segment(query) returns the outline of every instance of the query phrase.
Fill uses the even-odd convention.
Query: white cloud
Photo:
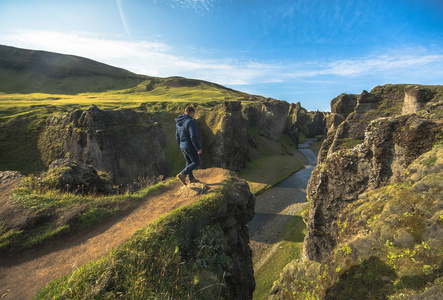
[[[443,64],[443,55],[428,55],[430,54],[415,55],[400,53],[394,53],[387,55],[383,55],[376,57],[372,57],[364,59],[354,59],[337,61],[329,64],[328,68],[320,72],[322,74],[344,76],[355,76],[372,74],[384,72],[398,72],[410,69],[419,68],[415,71],[420,71],[420,67],[421,67],[436,63]]]
[[[213,60],[190,57],[183,57],[174,53],[174,47],[163,43],[143,41],[130,41],[115,39],[105,39],[95,34],[80,32],[63,33],[54,31],[23,30],[8,34],[0,35],[0,44],[30,49],[43,50],[67,54],[77,55],[126,69],[136,73],[153,76],[165,77],[170,76],[181,76],[206,80],[229,86],[281,83],[301,83],[301,78],[305,82],[313,82],[327,79],[331,76],[338,80],[351,80],[368,76],[376,76],[393,78],[390,82],[407,81],[414,83],[423,78],[430,78],[443,80],[443,55],[439,53],[432,53],[425,49],[405,49],[398,51],[386,51],[382,54],[363,58],[358,58],[325,62],[318,61],[266,63],[258,61],[246,61],[233,58],[224,58]]]

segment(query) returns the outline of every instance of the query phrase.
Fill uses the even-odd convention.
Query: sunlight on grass
[[[209,104],[216,104],[221,101],[238,100],[243,100],[246,96],[246,94],[228,89],[224,89],[204,83],[194,87],[183,87],[171,88],[167,86],[161,86],[151,91],[136,92],[135,88],[124,90],[114,91],[110,91],[102,93],[81,93],[74,95],[50,94],[39,93],[23,94],[0,94],[0,109],[1,113],[0,118],[15,116],[38,111],[41,107],[47,107],[84,108],[88,107],[93,104],[99,106],[103,109],[130,108],[138,108],[142,103],[151,102],[179,102]]]
[[[277,249],[260,268],[255,273],[256,288],[253,295],[253,299],[256,300],[267,299],[272,286],[275,280],[277,280],[284,267],[292,261],[301,257],[303,246],[303,242],[306,231],[306,226],[301,216],[302,211],[292,218],[288,225],[283,235],[283,240],[280,244]],[[268,251],[273,247],[269,246]],[[256,260],[253,264],[257,264]]]
[[[303,154],[300,153],[300,156],[292,156],[288,155],[284,156],[265,156],[255,159],[248,163],[246,168],[239,171],[238,172],[239,177],[246,180],[250,186],[251,192],[257,195],[265,191],[274,185],[283,180],[302,168],[303,168]]]

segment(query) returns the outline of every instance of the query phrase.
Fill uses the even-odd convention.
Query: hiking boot
[[[194,178],[190,180],[190,183],[199,183],[201,182],[197,179]]]
[[[185,178],[184,174],[180,173],[176,176],[182,183],[182,184],[186,186],[187,185],[186,182],[186,176]]]

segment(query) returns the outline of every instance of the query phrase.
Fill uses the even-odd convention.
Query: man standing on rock
[[[192,172],[200,165],[200,160],[199,156],[202,152],[199,141],[198,134],[197,126],[195,120],[193,119],[195,115],[195,109],[191,106],[187,106],[185,109],[185,114],[181,115],[175,119],[176,123],[176,138],[180,148],[183,153],[186,160],[186,168],[179,173],[176,177],[186,186],[186,174],[188,177],[190,183],[200,182],[196,179],[195,179]]]

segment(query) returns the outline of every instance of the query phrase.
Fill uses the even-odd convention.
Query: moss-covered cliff
[[[254,214],[255,197],[251,193],[245,181],[240,179],[232,172],[225,171],[227,178],[218,188],[191,205],[182,207],[162,217],[147,227],[138,231],[130,240],[107,255],[82,267],[73,273],[52,282],[38,294],[37,299],[60,298],[87,299],[106,299],[122,297],[128,299],[148,299],[152,298],[171,299],[250,299],[255,286],[247,224],[252,218]],[[171,195],[171,201],[179,196]]]
[[[362,138],[362,143],[352,147],[330,148],[328,154],[314,170],[307,189],[310,206],[304,247],[303,260],[293,262],[287,266],[271,291],[271,299],[293,298],[298,299],[402,299],[406,297],[416,299],[437,299],[443,295],[442,275],[443,233],[442,218],[443,196],[442,157],[443,125],[441,114],[443,107],[442,89],[438,87],[388,85],[363,94],[357,100],[355,108],[337,130],[335,140],[339,139],[338,131],[353,139]],[[354,126],[361,127],[372,114],[376,119],[366,123],[364,132],[356,133]],[[332,104],[338,108],[336,98]],[[348,101],[353,105],[352,96]]]
[[[73,109],[65,105],[47,107],[22,113],[12,112],[0,120],[1,133],[0,138],[0,170],[17,170],[26,174],[41,172],[54,160],[67,157],[83,163],[89,164],[100,170],[111,174],[114,184],[130,184],[139,178],[175,175],[182,169],[185,163],[175,139],[175,125],[174,118],[183,113],[184,107],[193,102],[145,102],[134,108],[110,109],[96,104],[83,109]],[[324,131],[324,114],[318,112],[310,114],[300,106],[277,100],[256,98],[251,101],[229,101],[197,102],[192,104],[197,108],[196,118],[200,133],[200,138],[203,149],[202,167],[221,167],[236,171],[245,168],[248,162],[265,157],[281,157],[282,166],[284,161],[291,161],[299,141]],[[290,163],[292,167],[285,176],[300,167],[296,164]],[[171,89],[188,89],[180,86]]]

